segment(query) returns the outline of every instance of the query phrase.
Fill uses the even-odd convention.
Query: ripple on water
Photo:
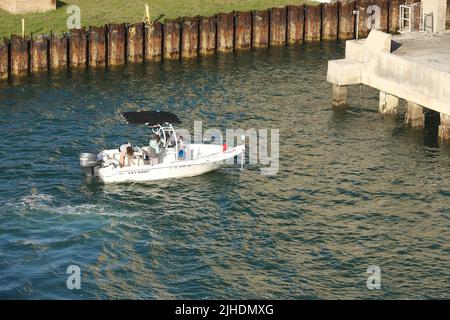
[[[384,119],[378,115],[377,91],[369,88],[349,88],[350,108],[345,112],[332,112],[330,108],[330,88],[325,79],[327,60],[343,57],[343,44],[320,44],[217,56],[189,61],[126,67],[104,72],[82,71],[37,75],[0,88],[1,169],[4,179],[0,185],[0,253],[0,298],[162,298],[302,298],[448,298],[449,287],[450,229],[449,208],[450,166],[449,147],[435,139],[436,124],[431,123],[424,132],[406,129],[401,119]],[[280,129],[280,159],[277,176],[261,176],[261,165],[247,165],[244,172],[232,167],[193,178],[159,182],[109,185],[83,181],[78,168],[78,153],[83,150],[98,150],[118,145],[130,139],[139,144],[148,143],[148,132],[139,127],[127,126],[115,116],[116,110],[138,110],[143,108],[171,110],[183,118],[183,127],[192,131],[193,121],[201,120],[205,128]],[[71,263],[80,266],[83,275],[81,291],[70,291],[65,288],[66,270]],[[366,270],[369,265],[379,265],[382,271],[382,290],[375,292],[366,289]]]

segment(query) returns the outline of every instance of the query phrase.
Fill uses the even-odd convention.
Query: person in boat
[[[173,148],[175,145],[175,140],[174,138],[170,132],[168,132],[166,136],[166,148]]]
[[[152,134],[149,144],[149,156],[152,164],[156,164],[159,162],[159,158],[161,151],[161,140],[160,136],[156,134]]]
[[[128,144],[122,144],[119,148],[120,154],[120,158],[119,163],[121,168],[124,167],[125,163],[125,157],[127,157],[128,163],[129,165],[134,164],[133,158],[134,154],[134,151],[132,147],[130,142],[126,143]]]

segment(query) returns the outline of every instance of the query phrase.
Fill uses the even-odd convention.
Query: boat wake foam
[[[57,205],[57,200],[54,196],[50,195],[37,193],[21,197],[18,201],[8,204],[16,209],[30,211],[28,210],[64,215],[83,215],[87,214],[117,217],[133,217],[138,215],[138,213],[122,210],[118,211],[107,207],[108,206],[97,204],[64,205]]]

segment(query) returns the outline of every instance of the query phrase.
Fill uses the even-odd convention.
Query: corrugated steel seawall
[[[355,38],[357,25],[360,37],[366,37],[369,32],[366,21],[367,8],[372,5],[378,5],[381,10],[380,28],[384,31],[398,32],[398,8],[405,0],[353,0],[329,4],[292,6],[247,12],[220,13],[211,17],[186,17],[167,20],[163,23],[110,24],[105,26],[84,28],[79,30],[73,30],[60,36],[54,34],[21,38],[15,35],[0,42],[0,80],[44,70],[81,67],[86,68],[94,68],[123,65],[127,63],[141,63],[145,61],[177,60],[194,58],[200,55],[210,55],[219,52],[229,52],[297,44],[307,42],[345,40]],[[360,11],[359,22],[353,12],[356,8]]]

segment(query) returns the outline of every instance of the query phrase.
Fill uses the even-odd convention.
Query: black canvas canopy
[[[162,125],[166,123],[177,124],[181,124],[181,121],[178,116],[172,113],[164,111],[132,111],[130,112],[121,112],[120,115],[130,124],[144,125],[153,126],[158,125]]]

